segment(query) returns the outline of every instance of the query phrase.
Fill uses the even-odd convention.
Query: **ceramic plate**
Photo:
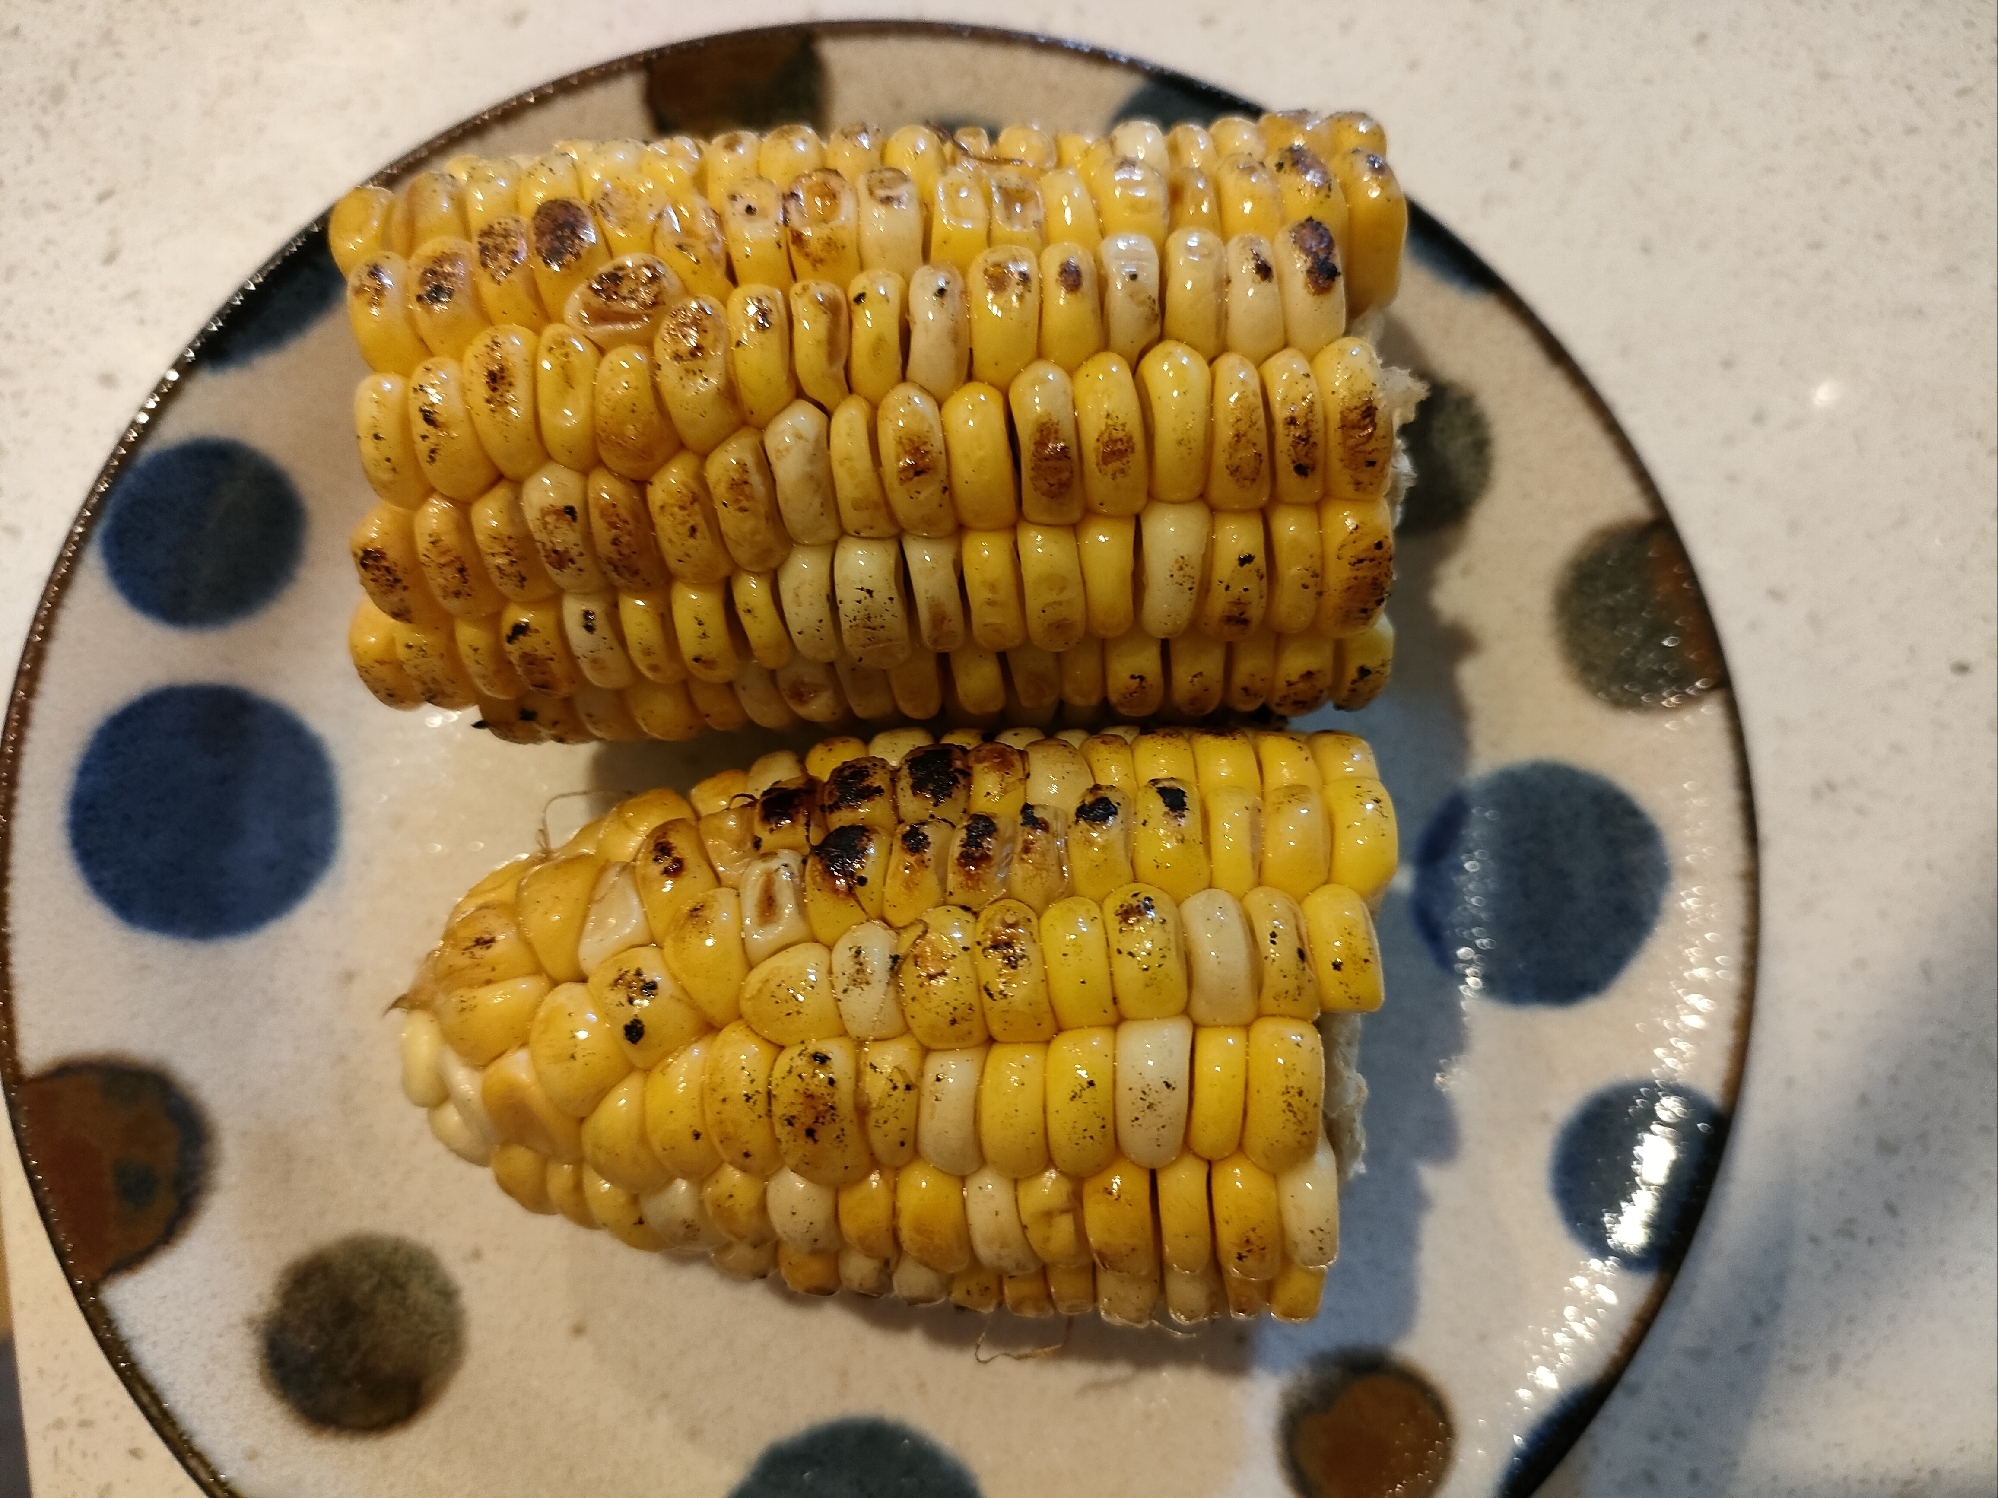
[[[1364,1030],[1370,1152],[1345,1197],[1344,1247],[1316,1323],[1126,1332],[1079,1320],[1055,1354],[995,1357],[1061,1340],[1059,1324],[787,1295],[527,1214],[437,1145],[397,1089],[394,998],[458,893],[531,839],[556,794],[690,781],[754,745],[509,748],[450,712],[385,713],[357,685],[343,647],[354,590],[343,538],[368,503],[347,419],[360,373],[319,225],[283,249],[168,373],[105,468],[52,577],[21,671],[6,733],[6,1095],[47,1225],[94,1331],[159,1430],[210,1492],[284,1495],[601,1494],[1476,1494],[1529,1492],[1596,1409],[1656,1310],[1714,1173],[1746,1038],[1754,941],[1754,837],[1736,719],[1700,593],[1660,502],[1608,413],[1533,317],[1462,245],[1420,212],[1384,350],[1434,386],[1410,439],[1422,477],[1403,518],[1394,685],[1350,726],[1372,738],[1400,814],[1405,864],[1381,915],[1389,1004]],[[1207,119],[1244,102],[1124,59],[1007,35],[901,26],[786,30],[693,43],[551,84],[406,159],[789,120],[1013,121],[1100,131],[1120,115]]]

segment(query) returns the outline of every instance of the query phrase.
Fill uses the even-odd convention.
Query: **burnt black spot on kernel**
[[[1273,279],[1274,273],[1273,267],[1267,257],[1263,255],[1259,249],[1250,249],[1250,269],[1258,281],[1267,283]]]
[[[931,834],[923,824],[908,824],[903,827],[900,834],[901,845],[904,851],[912,855],[921,855],[929,852],[932,845]]]
[[[970,773],[965,752],[956,745],[931,745],[914,750],[905,758],[904,767],[912,794],[932,805],[941,805],[955,798],[959,791],[969,786]]]
[[[550,199],[537,206],[531,225],[531,239],[535,254],[547,267],[559,271],[567,268],[581,258],[598,239],[593,219],[585,205],[570,199]]]
[[[830,830],[812,853],[837,889],[846,892],[866,884],[865,870],[873,844],[873,834],[870,829],[859,826],[845,826]]]
[[[1110,797],[1099,797],[1082,803],[1077,808],[1076,817],[1078,821],[1100,826],[1113,823],[1118,817],[1118,804]]]
[[[1154,788],[1161,802],[1169,813],[1182,818],[1187,815],[1189,804],[1187,793],[1181,786],[1154,783]]]
[[[956,863],[968,872],[975,872],[991,865],[995,859],[998,827],[994,818],[981,812],[968,817],[959,838],[955,856]]]
[[[507,643],[516,643],[531,632],[532,625],[527,620],[521,620],[512,625],[508,630],[505,637]]]
[[[821,804],[828,814],[861,811],[887,793],[885,781],[887,766],[884,760],[870,756],[847,761],[834,768],[825,781],[821,795]]]
[[[1063,260],[1057,271],[1057,279],[1063,291],[1070,294],[1074,294],[1080,291],[1083,281],[1082,267],[1078,259],[1072,256]]]
[[[642,1041],[646,1032],[646,1028],[642,1018],[634,1017],[623,1024],[622,1031],[625,1040],[629,1043],[635,1045]]]
[[[1290,237],[1303,262],[1307,288],[1314,297],[1329,294],[1341,274],[1336,243],[1329,229],[1314,218],[1308,218],[1290,227]]]
[[[758,806],[758,816],[763,825],[773,830],[801,824],[809,818],[813,797],[809,783],[772,786],[763,793]]]
[[[1049,830],[1050,825],[1033,805],[1027,804],[1021,808],[1020,819],[1022,827],[1039,832]]]
[[[264,1371],[279,1394],[300,1417],[316,1426],[353,1432],[381,1431],[408,1421],[437,1396],[459,1364],[463,1350],[463,1314],[457,1289],[432,1251],[410,1240],[383,1235],[357,1235],[336,1241],[294,1262],[285,1272],[261,1328]]]

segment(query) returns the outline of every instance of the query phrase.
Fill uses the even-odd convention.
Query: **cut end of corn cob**
[[[1297,114],[1173,127],[1126,121],[1104,137],[843,127],[824,139],[806,127],[657,141],[563,142],[541,158],[457,158],[400,188],[361,187],[337,204],[327,229],[365,362],[354,411],[362,465],[378,499],[351,537],[364,597],[349,635],[360,678],[385,704],[480,708],[482,723],[507,739],[684,738],[708,729],[899,720],[1049,722],[1364,706],[1388,678],[1394,512],[1410,473],[1395,439],[1421,384],[1381,364],[1372,343],[1397,286],[1407,214],[1379,125],[1366,116]]]
[[[1095,1310],[1117,1324],[1271,1314],[1309,1320],[1338,1245],[1338,1191],[1361,1151],[1358,1019],[1383,999],[1371,913],[1396,865],[1395,817],[1365,742],[1341,733],[1158,732],[949,734],[904,729],[776,754],[693,787],[634,795],[557,848],[503,865],[460,899],[403,1003],[402,1086],[439,1138],[532,1212],[561,1214],[642,1250],[706,1256],[729,1275],[781,1277],[802,1294],[853,1293],[1037,1315]]]

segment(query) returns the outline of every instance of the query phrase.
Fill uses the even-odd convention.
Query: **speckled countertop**
[[[1998,1482],[1994,1305],[1994,635],[1994,63],[1990,8],[1452,6],[1419,0],[1394,14],[1264,30],[1223,6],[1153,0],[1090,8],[913,6],[897,13],[1002,23],[1120,46],[1258,98],[1367,104],[1392,125],[1397,165],[1412,194],[1478,249],[1565,342],[1623,423],[1682,527],[1727,650],[1746,732],[1762,837],[1762,946],[1755,1024],[1740,1111],[1715,1200],[1664,1312],[1606,1410],[1548,1486],[1551,1493],[1988,1494]],[[9,85],[0,95],[0,298],[9,353],[0,366],[0,643],[11,658],[72,513],[136,404],[203,319],[267,254],[348,184],[461,116],[551,76],[708,27],[708,16],[604,4],[212,8],[33,0],[0,13]],[[0,1182],[29,1450],[40,1494],[193,1494],[88,1338],[6,1145]],[[729,25],[882,10],[743,1]]]

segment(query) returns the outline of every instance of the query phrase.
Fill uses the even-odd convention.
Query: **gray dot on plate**
[[[1431,389],[1412,419],[1402,430],[1402,437],[1415,470],[1415,481],[1406,497],[1398,529],[1408,533],[1438,530],[1461,521],[1489,484],[1492,460],[1491,426],[1476,396],[1465,387],[1428,375]]]
[[[1680,706],[1721,684],[1724,678],[1718,643],[1699,585],[1680,540],[1669,523],[1660,520],[1614,529],[1599,536],[1571,563],[1557,594],[1556,609],[1561,644],[1569,663],[1592,694],[1616,707],[1669,708]]]
[[[435,1255],[417,1242],[385,1235],[356,1235],[333,1242],[297,1260],[285,1270],[262,1328],[264,1366],[276,1390],[299,1416],[314,1425],[353,1432],[381,1431],[410,1419],[435,1397],[458,1366],[463,1351],[463,1315],[457,1288]]]

